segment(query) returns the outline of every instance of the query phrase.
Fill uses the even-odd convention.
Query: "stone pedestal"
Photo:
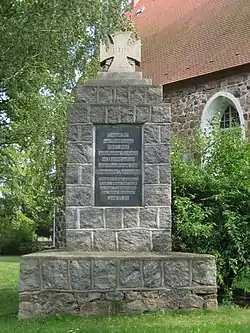
[[[66,247],[65,251],[39,253],[23,256],[21,260],[20,287],[20,302],[19,317],[24,318],[55,314],[101,315],[122,312],[140,312],[159,309],[184,308],[216,308],[216,275],[215,260],[213,256],[205,255],[171,253],[171,196],[170,140],[171,126],[170,105],[162,103],[162,86],[152,86],[151,80],[142,78],[140,73],[101,73],[97,80],[90,80],[88,84],[79,86],[76,92],[76,99],[68,114],[67,167],[66,182],[66,213],[65,224],[59,228],[66,231]],[[142,135],[141,139],[142,145],[140,152],[143,156],[140,163],[142,185],[138,195],[139,206],[102,206],[95,200],[96,148],[96,126],[118,125],[120,124],[140,127]]]
[[[63,252],[59,251],[38,253],[24,256],[21,260],[20,293],[20,303],[19,314],[20,318],[27,318],[59,314],[84,315],[107,315],[121,313],[143,312],[152,310],[188,308],[217,308],[215,265],[214,256],[180,253],[168,253],[164,254],[145,252],[136,252],[132,253],[126,252]]]

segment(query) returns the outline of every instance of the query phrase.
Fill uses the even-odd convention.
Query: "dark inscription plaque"
[[[96,125],[95,130],[95,140],[96,144],[95,149],[95,206],[142,206],[142,158],[141,154],[142,148],[142,127],[139,125],[118,124],[120,125]]]

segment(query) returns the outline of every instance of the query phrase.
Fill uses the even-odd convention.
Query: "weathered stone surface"
[[[167,229],[171,229],[172,225],[171,207],[170,206],[168,207],[160,207],[159,210],[159,227],[162,228]]]
[[[93,138],[93,125],[91,124],[83,124],[79,126],[79,137],[80,141],[92,142]]]
[[[146,102],[154,104],[161,103],[163,98],[163,90],[162,86],[149,86],[146,92]]]
[[[58,290],[64,289],[64,290],[69,288],[68,277],[68,267],[67,262],[68,261],[59,259],[55,260],[48,260],[44,259],[46,260],[42,260],[42,271],[43,285],[44,289],[60,289]]]
[[[136,119],[135,110],[136,109],[132,106],[122,106],[121,111],[120,109],[121,122],[124,123],[134,123]]]
[[[209,296],[205,296],[204,299],[204,308],[207,309],[217,309],[218,307],[217,295],[216,294]]]
[[[147,164],[155,164],[170,163],[170,149],[169,144],[156,144],[152,145],[146,145],[145,148],[144,157],[146,165]]]
[[[172,245],[171,237],[171,233],[170,231],[166,231],[160,230],[162,231],[154,231],[152,232],[152,236],[153,250],[156,251],[162,252],[171,251]]]
[[[168,165],[163,165],[159,166],[159,173],[160,183],[163,184],[171,184],[171,168],[170,164],[166,164]]]
[[[110,314],[109,311],[109,304],[105,301],[96,301],[92,302],[81,305],[80,309],[79,314],[88,315],[102,316],[106,316]]]
[[[42,308],[40,304],[33,301],[31,302],[20,302],[19,309],[19,319],[29,319],[38,317],[44,314],[42,310]]]
[[[94,237],[93,235],[94,243],[94,250],[97,251],[112,251],[116,250],[116,238],[115,231],[108,230],[104,229],[105,230],[98,230],[94,231]]]
[[[71,230],[66,230],[67,244],[67,248],[72,250],[77,249],[75,250],[91,251],[92,247],[91,240],[91,231],[75,230],[77,231]]]
[[[149,235],[149,231],[145,230],[125,230],[123,231],[119,231],[118,234],[118,243],[119,251],[147,251],[151,249],[150,239]]]
[[[90,107],[88,104],[78,103],[80,102],[75,102],[70,108],[68,112],[68,122],[71,123],[88,123],[90,119],[89,120],[90,111]]]
[[[116,90],[116,102],[119,103],[124,104],[128,104],[129,102],[129,100],[128,87],[117,87]]]
[[[95,124],[96,123],[105,123],[106,121],[106,106],[102,105],[95,105],[91,107],[90,116],[90,121]]]
[[[146,87],[144,86],[141,87],[139,86],[135,87],[129,87],[130,103],[135,104],[141,104],[145,103]]]
[[[105,211],[106,224],[106,228],[117,229],[121,228],[122,214],[122,209],[118,208],[107,208]]]
[[[99,87],[99,103],[113,103],[114,99],[114,88],[109,86],[107,87]]]
[[[156,207],[152,207],[148,208],[146,207],[140,209],[140,226],[144,228],[157,228],[157,209]]]
[[[139,219],[139,211],[138,209],[130,208],[125,208],[123,212],[123,222],[124,228],[133,228],[138,227]]]
[[[120,108],[116,106],[107,106],[108,123],[119,123],[120,121],[121,116],[120,112]]]
[[[106,293],[105,294],[105,299],[109,301],[120,301],[124,299],[124,293],[120,291],[116,290],[117,291],[113,291]]]
[[[93,167],[90,163],[90,165],[85,165],[80,167],[80,172],[81,178],[80,176],[81,184],[92,185],[93,173]]]
[[[175,260],[170,261],[170,260],[164,262],[164,274],[165,286],[174,288],[179,287],[185,287],[189,286],[190,282],[189,260],[176,259],[178,260],[173,261]]]
[[[101,300],[103,293],[97,292],[78,292],[74,294],[74,296],[78,305],[86,304],[87,303],[99,300]]]
[[[158,184],[159,182],[158,168],[160,168],[156,165],[145,165],[144,170],[144,184]]]
[[[116,263],[115,261],[107,260],[95,260],[94,265],[94,279],[93,284],[94,282],[94,288],[103,290],[115,288],[116,286]]]
[[[79,175],[80,169],[79,171],[79,166],[74,164],[68,164],[66,170],[66,183],[69,184],[78,184],[79,182]]]
[[[77,88],[76,97],[76,101],[79,101],[83,103],[97,103],[97,87],[82,85]]]
[[[161,125],[160,128],[160,140],[162,143],[166,143],[169,142],[169,141],[171,137],[172,130],[171,128],[171,124],[167,124],[165,125]]]
[[[145,206],[170,206],[171,202],[171,189],[169,185],[145,185],[144,194],[144,198]]]
[[[215,262],[214,260],[206,261],[197,260],[193,260],[192,267],[193,285],[212,285],[210,286],[216,285],[216,269]]]
[[[142,300],[138,299],[140,300],[135,300],[131,302],[127,303],[124,304],[124,312],[129,313],[139,313],[143,312],[147,310]]]
[[[93,160],[92,153],[92,144],[86,143],[76,143],[68,142],[67,147],[67,162],[70,163],[80,163],[78,164],[92,163],[92,158]]]
[[[167,123],[171,122],[171,105],[169,104],[160,104],[156,106],[152,106],[152,122],[157,123]]]
[[[70,263],[70,274],[71,286],[73,290],[86,290],[90,288],[91,278],[91,274],[90,270],[91,266],[91,261],[83,260],[72,260]]]
[[[188,293],[183,299],[180,305],[180,308],[201,308],[199,309],[203,308],[204,303],[204,299],[200,296],[198,296],[194,294]]]
[[[183,299],[189,292],[189,291],[173,289],[172,290],[164,291],[159,292],[158,308],[163,309],[178,309],[180,306]]]
[[[66,210],[66,228],[69,229],[76,229],[77,227],[77,210],[72,208],[67,207]]]
[[[143,261],[142,263],[143,275],[144,287],[151,288],[157,288],[155,287],[161,288],[162,286],[162,281],[161,266],[161,262],[159,261]]]
[[[145,124],[144,129],[144,142],[147,143],[158,143],[160,140],[160,131],[159,133],[160,127],[157,125],[159,124]]]
[[[120,263],[120,286],[126,288],[138,288],[142,287],[141,265],[140,261],[134,260],[122,260]]]
[[[79,125],[70,125],[68,126],[67,137],[70,142],[71,141],[79,141]]]
[[[150,106],[144,105],[146,106],[137,106],[136,109],[136,122],[141,123],[145,123],[150,121],[151,115],[150,110]]]
[[[83,228],[91,229],[102,228],[104,225],[104,221],[103,216],[104,214],[103,209],[99,208],[90,207],[86,207],[86,208],[80,210],[80,228],[85,229]]]
[[[127,291],[123,294],[125,295],[125,300],[129,301],[133,301],[137,299],[140,292],[134,291]]]
[[[72,292],[44,292],[42,295],[41,300],[41,304],[43,308],[43,311],[45,315],[53,315],[62,314],[77,315],[78,313],[78,305]]]
[[[92,202],[92,188],[89,186],[76,186],[72,187],[68,186],[66,194],[66,205],[69,206],[91,206]]]
[[[21,258],[20,263],[20,273],[19,286],[19,290],[20,292],[29,291],[35,291],[40,289],[40,284],[41,284],[40,280],[39,271],[39,264],[37,259],[35,259]]]

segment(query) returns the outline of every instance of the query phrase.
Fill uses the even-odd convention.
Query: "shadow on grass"
[[[0,318],[3,317],[8,317],[17,316],[18,310],[18,292],[17,290],[9,289],[1,289],[0,292]]]

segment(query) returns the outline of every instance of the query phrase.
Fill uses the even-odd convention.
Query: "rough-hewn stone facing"
[[[70,163],[85,164],[92,163],[93,158],[92,153],[92,144],[88,143],[76,143],[68,142],[67,149],[67,162]]]
[[[146,86],[138,86],[136,87],[129,87],[129,93],[130,103],[137,105],[140,104],[144,104],[146,101]]]
[[[83,186],[69,186],[67,187],[66,198],[66,205],[69,206],[91,206],[92,204],[92,196],[93,192],[91,187],[82,185]]]
[[[157,123],[170,123],[171,121],[171,106],[172,105],[164,103],[166,104],[161,104],[153,106],[152,107],[152,112],[151,110],[152,115],[152,119],[151,117],[152,122]]]
[[[66,210],[65,219],[66,217],[66,228],[69,229],[77,229],[78,225],[77,224],[78,222],[77,211],[76,209],[67,207]]]
[[[171,230],[172,226],[171,208],[170,206],[168,207],[160,207],[159,210],[159,228],[166,229],[167,229]]]
[[[80,228],[83,229],[92,229],[103,228],[104,226],[104,214],[103,209],[90,207],[85,207],[87,208],[80,209]]]
[[[82,255],[70,255],[70,252],[55,253],[50,257],[45,255],[35,258],[27,256],[22,257],[21,264],[21,279],[23,284],[20,296],[20,307],[19,314],[22,319],[35,316],[56,314],[103,314],[103,308],[114,313],[114,308],[108,308],[116,304],[116,311],[123,313],[157,309],[188,308],[217,308],[216,291],[216,281],[206,278],[203,285],[198,286],[192,278],[195,270],[196,280],[202,281],[204,276],[210,276],[213,269],[215,275],[215,262],[213,258],[188,254],[172,254],[160,257],[148,254],[147,257],[141,257],[141,254],[122,257],[118,251],[111,259],[101,258],[102,254],[88,257],[82,252],[78,252]],[[33,266],[31,271],[27,265]],[[37,265],[39,260],[42,265]],[[35,310],[32,311],[32,304]]]
[[[74,164],[68,164],[66,170],[66,180],[67,184],[79,184],[80,180],[80,169],[78,165]]]
[[[170,163],[170,149],[169,144],[152,144],[148,145],[145,145],[144,156],[145,164],[159,164]]]
[[[93,86],[82,85],[77,88],[76,96],[76,100],[77,102],[88,103],[96,103],[98,102],[97,98],[97,94],[98,88]],[[103,91],[103,88],[99,89],[99,90]]]
[[[104,230],[97,230],[93,232],[93,249],[96,251],[114,251],[117,249],[116,238],[116,233],[117,232],[106,229],[102,229]]]
[[[141,263],[138,259],[138,261],[134,260],[125,260],[120,262],[120,281],[119,283],[120,287],[125,288],[138,288],[142,287],[141,267]]]
[[[107,208],[105,211],[106,228],[119,229],[121,228],[122,214],[122,209],[120,208]]]
[[[151,250],[150,233],[150,231],[144,229],[140,230],[141,229],[137,230],[123,230],[118,232],[118,250],[121,251],[147,251]]]
[[[75,250],[90,251],[92,250],[92,236],[91,231],[75,230],[66,230],[66,235],[67,241],[66,243],[67,249],[72,250],[77,249]]]
[[[32,293],[24,297],[20,296],[19,319],[27,319],[50,315],[60,315],[64,314],[73,315],[82,315],[89,316],[93,315],[106,316],[113,314],[136,313],[141,313],[151,311],[171,309],[196,308],[217,309],[217,302],[216,295],[203,296],[197,295],[189,290],[145,291],[137,290],[139,291],[113,291],[101,293],[92,292],[86,293],[75,293],[71,291],[67,292],[43,292],[38,295]]]
[[[144,198],[145,202],[145,206],[170,206],[171,198],[171,189],[169,185],[146,185],[145,183]]]
[[[42,263],[42,268],[43,288],[46,289],[55,289],[59,290],[61,289],[65,290],[69,289],[68,272],[68,264],[66,260],[58,259],[60,260],[43,260]]]
[[[185,287],[190,286],[190,264],[188,260],[179,260],[177,261],[168,261],[164,262],[164,272],[165,278],[164,283],[166,287]]]
[[[90,122],[94,124],[97,123],[106,123],[107,119],[107,107],[104,105],[93,105],[92,107],[91,105],[90,118]]]
[[[140,226],[143,228],[149,228],[147,229],[153,228],[157,228],[157,208],[155,207],[146,207],[142,209],[140,209]]]
[[[198,260],[194,260],[192,264],[192,273],[193,285],[215,285],[216,283],[216,269],[215,262],[213,261],[206,261],[206,262]]]
[[[40,289],[40,283],[39,267],[39,263],[37,259],[21,259],[20,264],[20,271],[19,290],[20,292],[29,291],[35,291]]]
[[[160,127],[155,124],[147,123],[149,124],[145,124],[144,129],[144,142],[147,143],[155,144],[159,142],[160,142]]]
[[[148,105],[139,105],[137,106],[136,107],[136,122],[139,123],[145,123],[150,122],[151,118],[151,107]]]
[[[157,165],[145,165],[144,170],[144,184],[158,184],[159,182],[159,166]]]
[[[172,247],[171,233],[170,228],[167,232],[166,230],[154,231],[152,233],[152,245],[153,251],[164,252],[171,251]]]
[[[70,108],[68,114],[68,120],[69,124],[72,123],[89,123],[90,119],[90,105],[79,102],[76,101]]]
[[[134,228],[138,227],[139,223],[139,209],[135,208],[125,208],[123,211],[123,224],[124,228]]]
[[[117,279],[116,262],[111,260],[96,260],[94,264],[93,277],[94,275],[93,282],[93,287],[96,289],[105,290],[109,289],[113,289],[116,287],[117,283]]]
[[[86,290],[90,288],[91,286],[91,261],[83,260],[74,260],[70,261],[70,274],[71,288],[74,290]]]
[[[90,163],[89,165],[85,164],[85,165],[80,166],[80,183],[83,184],[88,185],[92,185],[93,175],[93,167]]]
[[[157,288],[161,287],[162,283],[162,266],[160,261],[143,261],[142,264],[142,268],[143,280],[144,284],[143,286],[147,288]]]

